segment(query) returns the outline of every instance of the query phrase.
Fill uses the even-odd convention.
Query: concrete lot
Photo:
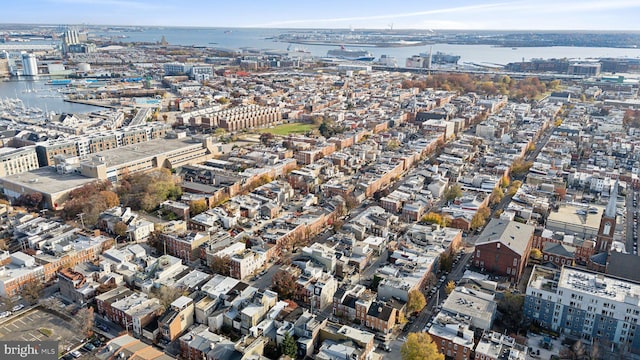
[[[0,339],[5,340],[30,341],[44,341],[49,340],[53,341],[58,340],[62,351],[69,347],[74,347],[82,342],[83,338],[77,331],[76,326],[71,324],[59,317],[38,309],[34,309],[23,314],[0,321]],[[41,327],[52,330],[52,335],[48,337],[38,331]]]

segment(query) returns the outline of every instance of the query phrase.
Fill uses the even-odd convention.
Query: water
[[[475,63],[504,64],[537,58],[549,59],[554,58],[586,59],[604,57],[629,57],[636,58],[640,57],[640,49],[622,48],[596,48],[561,46],[555,47],[525,47],[516,49],[486,45],[466,45],[434,44],[425,46],[384,48],[372,47],[365,48],[378,57],[383,54],[395,57],[399,65],[403,66],[407,58],[422,52],[428,53],[430,49],[434,52],[439,51],[450,54],[461,56],[460,63]],[[316,56],[324,57],[329,49],[336,48],[336,45],[301,45],[278,42],[270,39],[290,30],[284,29],[235,29],[213,28],[148,28],[137,32],[107,32],[95,33],[96,35],[111,36],[123,35],[128,37],[116,41],[127,42],[159,42],[164,36],[169,44],[192,46],[190,45],[230,49],[252,48],[259,49],[275,49],[284,50],[290,47],[304,48]]]
[[[93,106],[64,102],[63,97],[57,90],[65,87],[61,86],[54,86],[46,85],[46,82],[41,80],[23,80],[19,81],[14,81],[0,82],[0,98],[20,98],[26,107],[37,107],[43,110],[53,111],[59,114],[64,113],[85,113],[99,110],[103,108]]]

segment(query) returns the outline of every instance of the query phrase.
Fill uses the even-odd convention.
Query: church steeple
[[[607,252],[610,250],[613,239],[616,223],[616,204],[618,192],[618,187],[619,183],[617,178],[610,193],[610,197],[606,208],[602,215],[597,237],[596,240],[596,251],[601,252]]]
[[[610,218],[615,218],[616,216],[616,204],[618,192],[618,185],[619,183],[617,179],[616,180],[613,186],[607,206],[605,210],[605,216],[609,217]]]

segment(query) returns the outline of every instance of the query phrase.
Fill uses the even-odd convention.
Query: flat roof
[[[145,142],[124,146],[114,149],[94,153],[90,159],[94,159],[96,155],[104,157],[105,163],[108,168],[130,163],[135,161],[154,157],[183,148],[196,145],[202,146],[201,141],[195,141],[190,138],[170,139],[156,139]],[[91,160],[86,161],[91,163]]]
[[[570,205],[560,206],[557,212],[549,212],[548,221],[552,221],[573,224],[577,224],[594,229],[598,229],[600,225],[602,215],[605,208],[604,206],[590,204],[587,206],[580,206]],[[597,213],[589,213],[587,208],[597,208]],[[583,215],[576,213],[582,209],[586,214]]]
[[[89,183],[98,180],[94,178],[90,178],[77,174],[60,174],[56,172],[54,167],[43,167],[41,168],[0,178],[0,182],[17,185],[38,192],[49,194],[53,194],[62,193],[77,188],[81,187]]]

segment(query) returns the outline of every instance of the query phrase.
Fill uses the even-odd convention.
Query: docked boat
[[[328,51],[327,56],[333,58],[348,60],[359,61],[373,61],[375,57],[372,53],[366,50],[347,49],[343,46],[341,46],[340,49],[333,49]]]

